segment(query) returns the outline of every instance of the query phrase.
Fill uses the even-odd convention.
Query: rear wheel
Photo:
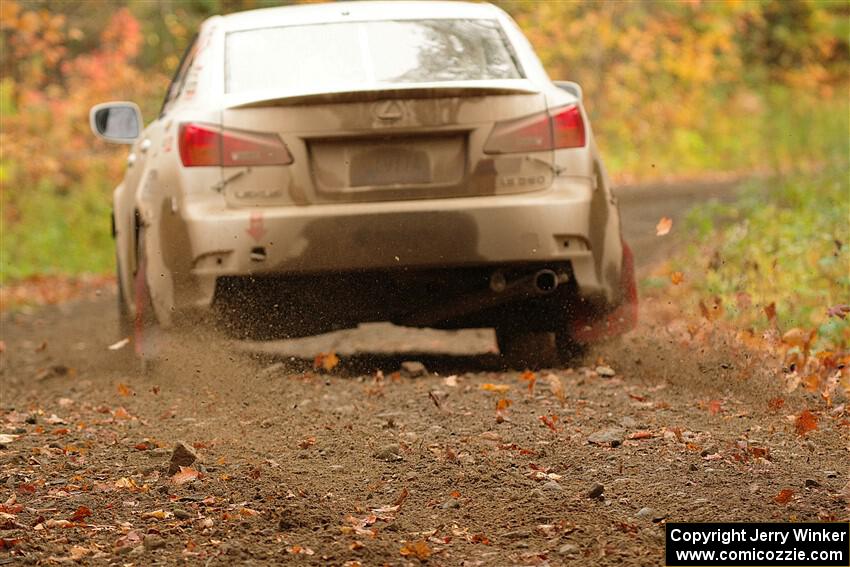
[[[142,371],[149,371],[155,359],[158,327],[146,275],[148,262],[147,262],[145,243],[145,229],[142,225],[138,231],[137,246],[137,268],[134,279],[133,288],[135,313],[131,320],[128,316],[132,330],[131,333],[134,350],[141,363]]]

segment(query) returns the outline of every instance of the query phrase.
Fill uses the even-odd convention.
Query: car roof
[[[227,32],[272,27],[353,21],[437,19],[490,19],[497,18],[501,11],[491,4],[482,3],[432,0],[419,1],[391,0],[372,1],[331,2],[320,4],[309,4],[268,8],[239,12],[223,16],[219,21]]]

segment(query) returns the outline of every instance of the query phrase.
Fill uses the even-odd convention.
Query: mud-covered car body
[[[628,326],[631,315],[616,310],[635,293],[628,255],[622,241],[617,207],[577,87],[553,84],[514,21],[492,5],[448,2],[356,2],[263,9],[207,19],[184,57],[158,117],[133,141],[125,177],[114,193],[114,226],[123,309],[129,317],[149,303],[161,325],[170,326],[186,314],[214,311],[232,322],[236,331],[265,338],[321,332],[373,320],[446,328],[511,325],[546,331]],[[149,295],[149,302],[139,300],[140,289]]]

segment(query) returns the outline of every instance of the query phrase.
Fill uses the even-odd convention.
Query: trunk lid
[[[232,98],[223,114],[224,128],[279,134],[295,160],[291,165],[246,168],[240,176],[225,170],[225,196],[231,206],[299,205],[478,196],[544,190],[552,181],[553,151],[542,151],[498,156],[484,153],[484,147],[495,123],[546,111],[545,96],[527,80],[500,81],[477,81],[406,85],[315,93],[270,93],[252,98]]]

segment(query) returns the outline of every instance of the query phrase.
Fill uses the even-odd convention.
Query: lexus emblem
[[[378,119],[386,121],[394,121],[403,117],[403,107],[398,101],[394,100],[380,101],[374,105],[373,110],[374,114]]]

